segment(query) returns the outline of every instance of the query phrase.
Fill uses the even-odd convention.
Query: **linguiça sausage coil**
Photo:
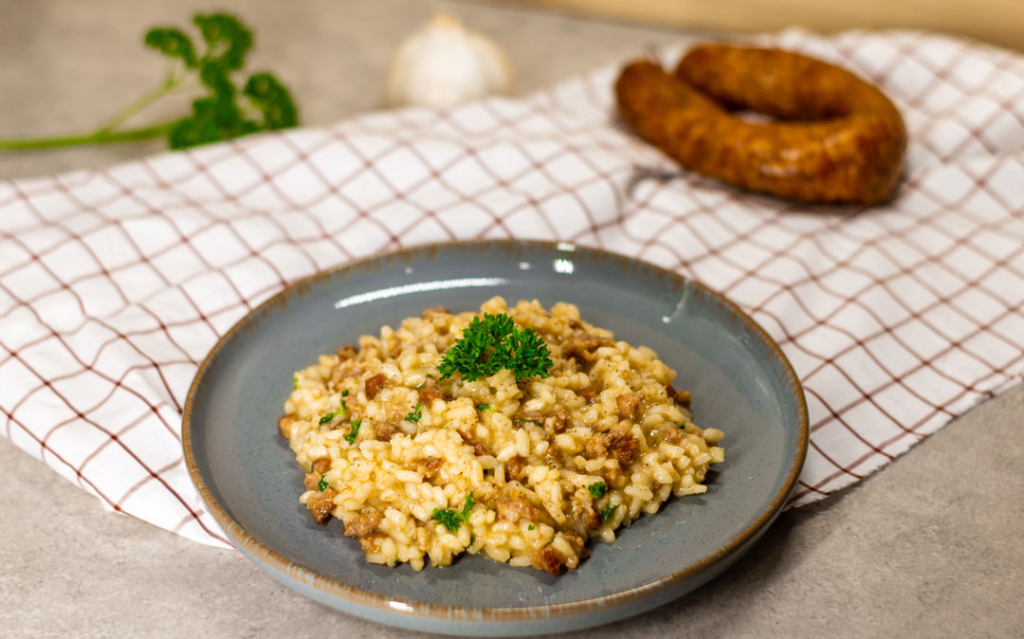
[[[697,47],[685,55],[673,76],[650,61],[635,61],[624,68],[615,86],[620,115],[642,138],[656,145],[685,168],[746,189],[802,201],[877,204],[890,198],[899,182],[907,135],[899,112],[881,91],[847,71],[815,59],[781,50],[710,44]],[[752,123],[732,113],[733,109],[757,112],[777,119],[771,123]]]

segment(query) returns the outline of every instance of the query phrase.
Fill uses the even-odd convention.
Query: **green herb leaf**
[[[458,531],[462,523],[459,512],[451,509],[443,509],[435,508],[432,512],[432,519],[444,525],[448,531],[453,533]]]
[[[298,379],[296,375],[294,378],[293,376],[293,384],[294,382],[293,390],[297,390],[298,386]]]
[[[492,375],[503,369],[512,370],[518,382],[533,376],[549,377],[552,364],[547,343],[532,329],[521,329],[515,326],[511,317],[506,314],[485,314],[482,318],[477,315],[445,354],[439,366],[443,380],[459,372],[467,382]]]
[[[435,508],[432,512],[432,518],[445,526],[448,531],[453,533],[458,531],[462,524],[468,521],[468,517],[475,502],[472,492],[467,497],[462,511],[451,509],[441,509]]]
[[[348,389],[344,389],[341,393],[341,397],[346,397],[348,396],[350,392]]]
[[[165,136],[171,149],[180,149],[243,136],[259,131],[284,129],[298,124],[298,111],[289,90],[274,74],[264,71],[250,74],[241,86],[242,78],[237,77],[245,66],[247,55],[254,45],[253,32],[236,17],[224,13],[196,14],[193,19],[201,34],[203,51],[199,50],[194,40],[180,28],[162,26],[149,29],[143,37],[144,45],[159,52],[177,63],[159,85],[128,105],[93,131],[83,134],[7,140],[0,140],[0,150],[14,150],[142,140]],[[193,96],[190,113],[166,121],[130,129],[122,128],[124,122],[153,103],[198,79],[202,93]]]
[[[603,522],[609,521],[612,516],[617,508],[617,506],[610,505],[601,510],[600,515]]]
[[[414,411],[407,414],[405,418],[405,421],[412,423],[418,422],[422,417],[422,403],[418,402],[415,407]]]
[[[328,488],[329,484],[326,479],[326,475],[322,475],[318,485],[319,490],[322,492]]]
[[[319,425],[323,425],[329,423],[338,413],[332,412],[320,418]]]
[[[199,29],[208,48],[204,58],[217,62],[229,70],[238,70],[244,66],[246,55],[254,43],[252,32],[234,16],[223,13],[199,14],[194,16],[193,22]]]
[[[159,51],[168,57],[180,59],[188,68],[194,68],[197,60],[193,43],[189,36],[179,29],[158,27],[148,30],[144,37],[144,45]]]
[[[264,127],[269,130],[277,130],[296,126],[298,122],[298,115],[296,106],[287,88],[274,76],[267,72],[262,72],[251,75],[242,91],[263,115]]]
[[[535,526],[533,524],[529,524],[531,525],[528,525],[528,530],[531,531],[535,530]]]
[[[599,500],[605,495],[607,491],[607,485],[603,482],[596,482],[588,486],[589,491],[595,500]]]
[[[359,433],[360,428],[362,420],[356,420],[351,423],[350,430],[348,434],[343,437],[343,438],[349,445],[353,445]]]
[[[341,413],[343,414],[347,414],[348,412],[347,405],[346,401],[344,399],[340,400]]]
[[[481,403],[476,405],[477,410],[480,411],[490,411],[494,410],[491,406],[490,404],[485,403]]]

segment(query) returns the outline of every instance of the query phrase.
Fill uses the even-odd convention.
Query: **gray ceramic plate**
[[[807,445],[807,410],[799,382],[778,347],[749,317],[702,286],[661,269],[609,253],[563,244],[496,241],[427,246],[364,260],[293,285],[245,317],[214,348],[195,377],[184,412],[183,437],[188,470],[203,500],[235,546],[259,567],[296,591],[347,613],[405,628],[451,634],[522,635],[579,629],[642,613],[696,588],[729,566],[758,539],[779,513],[801,470]],[[693,391],[696,423],[725,431],[726,460],[703,495],[671,500],[658,515],[641,517],[613,543],[591,542],[592,558],[558,578],[527,568],[514,568],[479,557],[465,556],[450,567],[415,571],[367,564],[355,540],[344,537],[339,521],[318,527],[298,500],[303,476],[284,440],[276,434],[276,420],[290,391],[293,371],[314,362],[318,355],[438,304],[455,311],[478,309],[481,302],[498,293],[511,302],[534,297],[547,306],[559,300],[576,304],[587,321],[613,330],[619,339],[653,348],[678,374],[676,386]]]

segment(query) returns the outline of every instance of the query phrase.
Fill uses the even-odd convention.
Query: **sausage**
[[[335,386],[339,384],[345,379],[361,375],[366,371],[361,367],[348,364],[344,365],[340,365],[332,371],[332,381]]]
[[[430,385],[432,386],[426,386],[419,390],[419,399],[424,405],[428,406],[436,399],[441,397],[444,394],[438,386]]]
[[[354,346],[350,344],[342,346],[338,348],[336,352],[339,362],[342,362],[350,359],[354,359],[356,355],[356,350]]]
[[[333,500],[337,493],[332,488],[327,488],[318,495],[310,498],[307,502],[307,506],[317,524],[325,525],[330,517],[334,507]]]
[[[526,475],[525,471],[526,459],[519,455],[515,455],[506,462],[506,476],[507,480],[523,481]]]
[[[547,572],[553,576],[558,576],[564,559],[560,552],[550,546],[546,546],[531,554],[531,564],[535,569]]]
[[[636,410],[643,398],[643,395],[639,393],[627,393],[618,396],[616,399],[616,404],[619,417],[624,420],[630,420],[635,418]]]
[[[286,439],[290,439],[291,433],[291,427],[294,420],[290,416],[285,416],[277,419],[278,428],[278,432],[280,436]]]
[[[899,110],[877,89],[846,70],[808,57],[780,50],[709,44],[694,48],[680,61],[674,77],[650,61],[635,61],[624,68],[615,86],[620,116],[644,139],[657,146],[685,168],[749,190],[802,201],[877,204],[889,199],[898,185],[907,138]],[[742,109],[776,117],[778,121],[766,124],[748,122],[730,113],[728,109]]]
[[[365,393],[368,399],[373,399],[384,386],[387,380],[385,374],[380,373],[367,379],[364,384]]]
[[[400,432],[399,428],[392,422],[385,422],[375,425],[374,437],[377,441],[388,442],[391,440],[394,435]]]
[[[383,520],[383,514],[378,510],[372,508],[362,513],[345,528],[344,535],[350,537],[357,537],[361,538],[377,530],[378,525]]]

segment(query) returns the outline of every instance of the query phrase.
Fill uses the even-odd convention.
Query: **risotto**
[[[614,540],[618,530],[644,514],[655,514],[670,497],[703,493],[709,465],[724,460],[720,429],[699,429],[692,421],[690,393],[672,388],[674,373],[651,349],[616,340],[611,332],[585,322],[574,305],[557,303],[548,311],[536,301],[521,301],[511,309],[500,296],[483,303],[480,313],[453,314],[442,308],[428,309],[394,329],[385,325],[378,336],[361,336],[358,347],[344,346],[295,374],[294,387],[278,425],[305,472],[305,490],[300,497],[317,523],[326,524],[332,516],[342,521],[346,535],[356,537],[369,562],[392,565],[404,562],[421,571],[428,557],[433,566],[447,566],[465,551],[516,566],[529,566],[555,574],[588,558],[588,539]],[[509,315],[517,328],[541,337],[551,364],[548,373],[517,380],[515,371],[504,369],[468,382],[473,375],[445,374],[442,360],[475,318]]]

